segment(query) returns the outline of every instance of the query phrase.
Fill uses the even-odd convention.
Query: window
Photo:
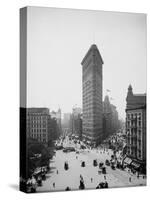
[[[141,136],[141,130],[139,130],[138,133],[139,139]]]
[[[139,121],[138,125],[141,126],[141,121]]]

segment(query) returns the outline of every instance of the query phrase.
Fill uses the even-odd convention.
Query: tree
[[[49,161],[53,156],[54,155],[53,151],[49,150],[50,149],[46,147],[42,144],[36,140],[29,138],[28,139],[27,152],[28,168],[28,177],[29,177],[33,174],[34,170],[38,167],[42,167],[45,166],[49,167]]]

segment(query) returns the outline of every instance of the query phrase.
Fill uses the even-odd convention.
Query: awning
[[[134,161],[130,164],[132,165],[136,168],[139,168],[140,166],[140,164]]]
[[[126,164],[130,165],[132,161],[132,159],[128,157],[126,157],[124,161]]]

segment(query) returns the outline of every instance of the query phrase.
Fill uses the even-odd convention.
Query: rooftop
[[[49,114],[49,109],[44,107],[30,107],[32,108],[27,108],[27,112],[30,113],[42,113]]]
[[[126,100],[127,102],[126,109],[136,109],[141,108],[146,106],[146,93],[140,94],[135,94],[132,92],[132,88],[131,86],[128,90],[128,92]]]
[[[102,65],[104,63],[98,48],[96,44],[92,44],[88,51],[83,59],[81,63],[83,66],[83,64],[86,59],[90,54],[92,52],[98,51],[97,52],[100,58]],[[93,55],[94,55],[94,54],[93,53]]]

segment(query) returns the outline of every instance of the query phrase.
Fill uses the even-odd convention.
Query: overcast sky
[[[56,110],[60,107],[63,113],[72,111],[72,107],[75,105],[82,107],[82,69],[81,62],[83,58],[92,44],[96,44],[100,52],[104,62],[103,69],[103,98],[106,94],[106,89],[110,90],[109,96],[113,98],[112,103],[117,106],[117,109],[120,117],[125,117],[125,112],[127,89],[130,83],[133,87],[133,92],[138,93],[146,93],[146,15],[142,14],[138,14],[115,12],[91,11],[61,9],[33,7],[29,7],[28,10],[27,28],[28,26],[27,39],[27,106],[47,107],[51,110]]]

